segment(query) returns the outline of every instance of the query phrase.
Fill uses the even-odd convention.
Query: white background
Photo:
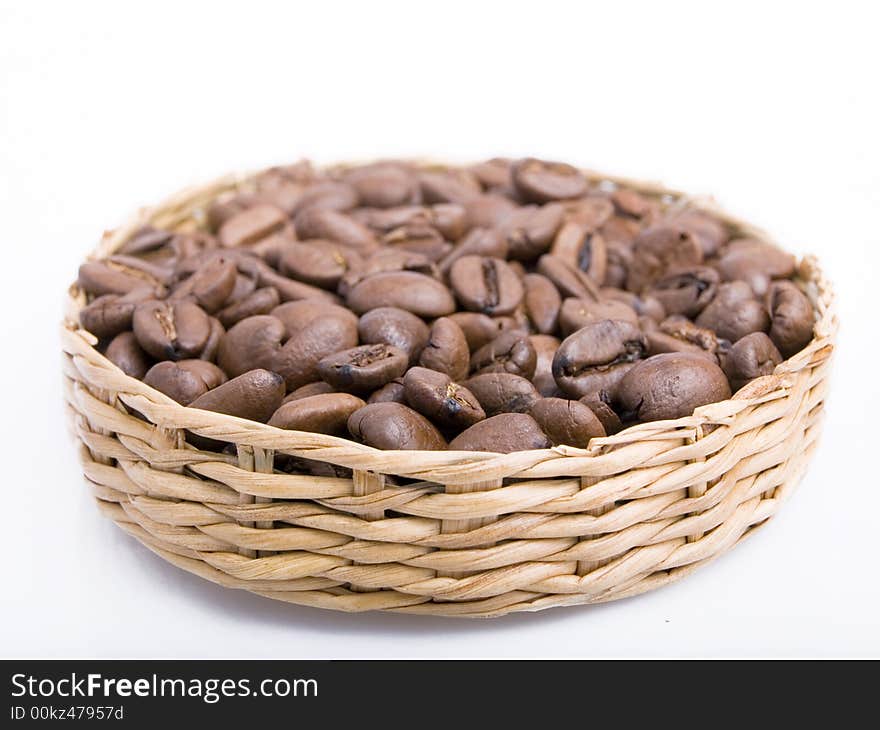
[[[0,655],[134,657],[491,657],[880,655],[878,421],[878,294],[880,290],[880,168],[877,18],[868,16],[869,4],[751,3],[627,3],[623,2],[263,3],[0,2],[0,234],[2,241],[0,536]],[[421,154],[466,160],[500,154],[560,158],[611,172],[655,179],[698,193],[713,193],[727,208],[762,225],[793,251],[818,253],[837,286],[842,327],[824,439],[804,484],[769,528],[682,583],[636,599],[593,608],[571,608],[480,622],[387,615],[347,615],[291,606],[217,587],[167,565],[99,516],[84,487],[62,417],[57,330],[64,289],[104,228],[118,223],[137,206],[221,173],[310,156],[321,161]]]

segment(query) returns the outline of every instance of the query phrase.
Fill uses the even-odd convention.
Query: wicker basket
[[[563,605],[602,602],[638,594],[679,579],[729,549],[772,516],[799,481],[816,443],[836,328],[832,291],[812,257],[800,262],[799,281],[818,312],[813,341],[808,347],[726,401],[699,408],[691,417],[631,427],[614,436],[592,440],[587,450],[567,447],[511,453],[381,451],[336,437],[292,431],[182,406],[121,371],[94,349],[95,338],[77,325],[84,296],[74,285],[62,333],[66,398],[87,482],[104,514],[153,551],[175,565],[221,585],[288,602],[347,611],[384,610],[422,614],[483,617]],[[144,223],[190,231],[202,226],[206,204],[224,190],[247,188],[250,179],[231,177],[184,192],[106,234],[92,257],[108,256]],[[765,234],[701,202],[660,186],[587,172],[593,182],[622,182],[675,206],[709,208],[739,234],[768,238]],[[272,472],[276,451],[351,468],[352,478],[315,477]],[[197,450],[185,441],[183,429],[236,444],[237,456]]]

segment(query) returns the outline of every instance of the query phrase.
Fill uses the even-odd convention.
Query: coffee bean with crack
[[[516,412],[525,413],[540,396],[533,383],[523,377],[510,373],[487,373],[475,375],[462,383],[475,396],[488,417],[505,412]]]
[[[540,203],[581,197],[587,192],[588,184],[586,177],[579,170],[565,163],[526,158],[518,161],[512,165],[512,180],[516,190],[526,200]]]
[[[271,287],[265,287],[255,290],[225,307],[217,313],[217,317],[224,327],[229,328],[240,321],[249,317],[264,314],[268,314],[280,305],[280,299],[276,290]]]
[[[411,313],[395,307],[381,307],[369,311],[361,317],[358,323],[358,331],[361,343],[374,344],[382,343],[399,348],[408,354],[409,364],[415,364],[429,340],[429,328],[422,319]]]
[[[765,295],[773,280],[792,278],[796,270],[796,260],[794,256],[769,243],[750,238],[742,238],[731,241],[724,247],[716,264],[719,273],[724,281],[746,281],[757,296]]]
[[[148,300],[137,305],[133,314],[132,323],[134,334],[143,350],[157,359],[177,360],[198,357],[207,343],[211,330],[211,321],[207,314],[195,303],[187,300],[173,301]]]
[[[403,375],[408,366],[409,359],[407,353],[395,347],[381,343],[369,345],[363,345],[329,355],[321,360],[317,367],[320,377],[338,389],[360,392],[370,392]]]
[[[574,298],[599,300],[601,297],[598,284],[592,280],[589,276],[575,265],[558,256],[551,254],[546,254],[537,261],[537,272],[548,278],[556,287],[563,298],[575,297]]]
[[[499,231],[507,243],[510,259],[522,261],[531,261],[547,251],[564,220],[565,212],[564,207],[558,203],[550,203],[540,206],[525,206],[518,208],[497,225]]]
[[[776,366],[782,362],[782,355],[769,337],[765,333],[759,332],[745,336],[731,346],[721,358],[721,365],[730,383],[732,390],[736,391],[755,378],[772,374]]]
[[[284,429],[302,431],[332,435],[344,435],[347,431],[347,423],[352,414],[366,405],[364,401],[353,395],[346,393],[325,393],[305,397],[288,402],[280,406],[269,420],[268,425]]]
[[[525,413],[502,413],[478,422],[460,434],[450,442],[449,449],[455,451],[472,451],[506,453],[517,451],[550,448],[551,442],[532,416]]]
[[[379,449],[402,450],[443,450],[448,445],[439,430],[427,419],[416,411],[403,404],[391,402],[369,404],[354,412],[349,419],[347,424],[349,432],[354,438],[365,444]]]
[[[367,400],[368,403],[373,403],[392,402],[406,404],[405,391],[403,382],[403,378],[397,378],[392,381],[384,385],[371,393]]]
[[[606,241],[600,233],[579,222],[570,221],[561,227],[555,237],[551,250],[552,254],[567,261],[586,273],[597,284],[602,285],[606,278],[608,259]]]
[[[478,400],[467,388],[454,382],[445,374],[419,367],[414,367],[407,372],[403,380],[404,394],[407,404],[440,426],[460,431],[485,418],[485,413]]]
[[[246,208],[234,214],[222,223],[218,232],[218,238],[223,246],[232,248],[252,245],[290,225],[289,220],[284,211],[273,205],[267,204],[257,204]]]
[[[180,283],[171,293],[171,299],[180,299],[191,298],[203,309],[209,313],[213,313],[220,309],[227,302],[235,287],[238,274],[236,264],[232,259],[219,256],[207,261],[190,276]]]
[[[535,372],[537,357],[534,347],[525,332],[515,331],[510,331],[503,333],[473,354],[470,363],[470,370],[477,374],[497,372],[502,373],[512,373],[528,379],[532,378]]]
[[[655,330],[647,331],[648,351],[649,355],[654,355],[666,352],[688,352],[706,357],[713,362],[718,362],[718,352],[719,344],[718,339],[713,331],[696,325],[692,321],[681,315],[674,315],[663,320]]]
[[[692,232],[681,226],[670,223],[652,225],[640,232],[633,244],[633,257],[628,269],[627,287],[631,292],[640,293],[651,286],[657,281],[675,270],[702,265],[703,257],[701,245]]]
[[[657,280],[648,291],[648,295],[653,296],[662,304],[666,312],[671,315],[682,315],[694,319],[715,297],[720,279],[718,272],[711,268],[702,266],[676,270]]]
[[[212,363],[201,360],[183,360],[177,362],[165,361],[155,364],[145,375],[144,382],[184,406],[188,405],[202,395],[227,381],[227,377],[222,370]]]
[[[559,315],[559,328],[563,336],[567,337],[578,330],[594,322],[611,319],[631,322],[633,325],[638,324],[638,315],[632,307],[620,301],[604,298],[599,300],[575,298],[569,297],[562,302]]]
[[[153,299],[153,292],[148,288],[138,288],[125,295],[108,294],[97,297],[80,310],[79,318],[82,326],[100,339],[110,338],[130,328],[135,308],[139,302]]]
[[[756,299],[749,285],[741,281],[720,284],[716,295],[695,320],[698,326],[713,330],[718,337],[734,342],[753,332],[766,332],[770,326],[770,317],[764,305]]]
[[[719,366],[702,357],[687,353],[667,353],[653,356],[634,365],[620,382],[616,396],[622,419],[626,422],[642,422],[680,418],[691,414],[698,407],[727,399],[731,394],[727,378]]]
[[[521,303],[524,293],[521,281],[509,264],[501,259],[477,256],[466,256],[457,260],[452,266],[449,273],[450,285],[458,301],[465,309],[490,315],[511,314]]]
[[[524,296],[523,304],[529,320],[537,332],[544,334],[552,333],[557,329],[561,304],[561,298],[558,291],[553,283],[543,275],[535,273],[530,273],[523,278]]]
[[[647,350],[647,343],[640,329],[630,322],[621,320],[600,320],[584,327],[566,338],[561,344],[553,360],[552,369],[554,377],[561,390],[573,398],[579,398],[597,391],[614,392],[617,385],[634,363],[644,357]]]
[[[470,354],[467,341],[463,331],[455,321],[450,318],[444,317],[435,320],[430,329],[428,340],[419,357],[419,364],[423,367],[428,368],[447,375],[454,381],[459,381],[466,377],[469,371]]]
[[[578,401],[552,397],[542,398],[534,403],[529,412],[550,440],[553,445],[566,445],[585,449],[591,438],[605,436],[605,430],[600,421],[589,407]]]

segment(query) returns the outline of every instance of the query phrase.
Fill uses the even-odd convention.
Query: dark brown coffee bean
[[[734,344],[722,359],[722,367],[729,380],[732,390],[738,390],[750,381],[759,377],[772,374],[776,366],[782,362],[782,355],[767,335],[761,332],[747,335]]]
[[[283,429],[335,435],[347,434],[347,421],[353,413],[367,404],[358,397],[345,393],[330,393],[310,396],[285,403],[278,408],[269,420],[267,424]]]
[[[365,344],[374,344],[383,343],[397,348],[407,353],[411,365],[416,363],[429,339],[429,328],[420,318],[411,313],[401,309],[392,307],[381,307],[369,311],[360,318],[358,325],[358,331],[361,342]]]
[[[628,269],[627,289],[636,293],[641,292],[672,271],[694,267],[702,264],[703,256],[701,245],[691,232],[680,226],[667,223],[652,226],[640,232],[633,244],[633,257]]]
[[[214,317],[209,317],[210,326],[210,330],[208,338],[204,346],[198,356],[200,360],[213,362],[216,358],[220,343],[225,333],[225,329],[218,319]]]
[[[462,380],[467,376],[469,369],[470,354],[467,341],[463,331],[452,319],[443,317],[436,320],[430,328],[428,340],[419,357],[419,364],[423,367],[428,368],[447,375],[454,381]]]
[[[127,375],[134,378],[143,379],[151,364],[147,355],[139,345],[133,333],[127,330],[115,336],[106,349],[104,355]]]
[[[468,232],[455,246],[452,251],[441,260],[438,265],[439,270],[445,274],[449,272],[454,263],[465,256],[479,256],[505,259],[508,254],[508,245],[506,239],[496,230],[481,228],[475,228]]]
[[[401,165],[392,163],[377,163],[354,169],[345,175],[345,181],[357,191],[361,205],[379,208],[389,208],[413,203],[418,195],[418,181],[413,172]]]
[[[595,282],[600,285],[605,281],[608,262],[607,245],[601,234],[580,223],[573,221],[569,221],[559,229],[552,246],[551,253],[583,271]]]
[[[573,297],[583,299],[600,300],[599,287],[586,273],[563,259],[551,254],[546,254],[539,259],[537,266],[537,271],[549,279],[556,287],[563,298]]]
[[[326,289],[335,290],[342,278],[351,267],[358,267],[360,256],[351,249],[331,241],[306,241],[287,244],[280,253],[278,265],[282,273],[299,281]]]
[[[623,424],[617,414],[606,399],[610,398],[609,394],[602,392],[595,392],[582,397],[578,402],[589,407],[600,422],[606,435],[612,435],[617,433],[623,429]]]
[[[674,419],[690,415],[697,407],[727,399],[731,394],[727,379],[719,366],[702,357],[684,353],[667,353],[653,356],[636,364],[625,376],[619,384],[617,396],[625,420],[639,422]]]
[[[470,364],[471,371],[477,374],[498,372],[499,373],[512,373],[528,379],[532,379],[536,367],[537,357],[534,347],[526,334],[522,332],[511,331],[502,333],[498,337],[475,352],[471,359]]]
[[[112,337],[131,327],[135,307],[139,303],[153,298],[153,291],[147,288],[139,288],[125,295],[103,295],[95,299],[81,310],[79,316],[81,325],[100,339],[104,339]]]
[[[446,374],[415,366],[407,372],[404,378],[404,394],[407,404],[438,425],[458,430],[462,430],[485,418],[485,413],[475,396],[466,388],[453,382]]]
[[[644,357],[647,349],[647,342],[638,327],[630,322],[619,320],[601,320],[585,326],[565,339],[554,357],[552,368],[558,386],[571,397],[580,398],[592,392],[601,391],[613,393],[617,385],[635,361]]]
[[[500,259],[476,256],[464,256],[456,261],[452,266],[449,273],[450,285],[456,297],[463,307],[469,310],[494,315],[511,313],[518,307],[523,297],[523,287],[518,277],[506,262]]]
[[[426,318],[442,317],[455,311],[455,301],[449,290],[440,282],[426,275],[410,271],[396,271],[372,275],[355,284],[347,295],[347,304],[356,314],[363,314],[372,309],[380,307],[396,307]]]
[[[602,299],[598,301],[590,299],[567,298],[563,301],[559,315],[559,327],[564,337],[568,336],[591,323],[604,320],[620,320],[638,324],[638,315],[634,309],[623,302],[610,299]]]
[[[298,237],[302,240],[315,239],[325,239],[349,246],[361,252],[373,250],[377,244],[374,234],[364,225],[344,213],[335,210],[311,206],[298,213],[294,219],[294,223]]]
[[[298,387],[286,396],[283,401],[284,404],[296,400],[313,396],[338,392],[330,384],[323,381],[317,381]]]
[[[706,357],[713,362],[718,362],[718,339],[713,331],[698,326],[688,319],[680,315],[674,315],[662,321],[656,329],[646,332],[649,356],[669,352],[682,352],[701,355]]]
[[[703,309],[695,321],[698,326],[714,330],[718,337],[734,342],[744,336],[753,332],[766,332],[770,326],[770,318],[764,306],[754,298],[752,290],[746,282],[738,281],[719,285],[715,298]]]
[[[353,330],[356,334],[358,319],[352,312],[343,307],[323,301],[309,299],[283,303],[271,310],[271,315],[281,320],[284,325],[284,332],[283,339],[291,338],[299,333],[317,319],[322,318],[335,318],[343,328]]]
[[[625,290],[608,287],[604,287],[600,290],[600,294],[604,299],[620,302],[626,305],[640,317],[647,317],[659,323],[667,316],[666,310],[660,301],[655,297],[647,295],[641,297]]]
[[[263,369],[255,369],[238,376],[200,396],[190,403],[190,407],[224,414],[263,423],[267,421],[280,406],[285,391],[284,380],[279,374]]]
[[[368,399],[367,403],[373,403],[392,402],[406,404],[404,384],[402,378],[397,378],[378,389],[371,394]]]
[[[707,267],[692,267],[684,270],[673,271],[657,280],[648,291],[649,295],[659,300],[668,314],[673,315],[680,314],[694,319],[715,297],[720,277],[714,269]]]
[[[552,361],[560,342],[556,337],[549,335],[539,335],[530,335],[529,339],[536,352],[536,366],[532,381],[540,395],[547,397],[560,395],[561,393],[552,374]]]
[[[384,210],[369,208],[362,208],[351,212],[352,217],[378,232],[385,233],[402,226],[415,225],[428,225],[434,227],[446,240],[459,240],[468,227],[465,208],[455,204],[438,204],[431,206],[404,206]]]
[[[785,358],[790,357],[808,345],[813,338],[814,316],[813,308],[809,300],[797,286],[791,282],[782,280],[772,284],[767,294],[768,307],[771,314],[770,338]]]
[[[527,412],[531,406],[540,396],[533,383],[523,377],[510,373],[488,373],[475,375],[461,384],[474,394],[488,416],[492,416],[504,412]]]
[[[332,293],[312,285],[290,279],[278,273],[269,266],[261,261],[257,261],[254,270],[259,287],[272,287],[277,291],[281,300],[285,302],[312,299],[318,299],[333,303],[339,303],[341,299]]]
[[[224,305],[234,290],[238,274],[235,261],[219,256],[206,262],[194,273],[175,288],[171,295],[171,299],[182,299],[190,297],[204,310],[209,313],[214,313]]]
[[[767,291],[773,279],[788,279],[794,275],[796,267],[796,260],[794,256],[770,244],[754,239],[740,239],[729,242],[716,265],[723,281],[741,280],[747,282],[757,296],[763,296]]]
[[[318,372],[321,378],[340,390],[352,390],[360,392],[370,392],[403,375],[407,368],[409,360],[407,353],[395,347],[380,343],[379,344],[363,345],[338,352],[322,359],[318,364]]]
[[[478,422],[457,436],[449,445],[449,449],[455,451],[474,451],[504,453],[510,453],[515,451],[550,448],[551,443],[538,424],[530,415],[523,413],[503,413]]]
[[[600,421],[589,407],[577,401],[560,398],[542,398],[533,404],[529,412],[549,439],[553,445],[567,445],[579,448],[586,448],[591,438],[605,436],[605,431]]]
[[[519,208],[497,226],[508,245],[510,258],[523,261],[533,260],[548,250],[557,232],[562,224],[565,213],[562,205],[556,202],[541,206],[527,206]]]
[[[211,333],[211,321],[207,314],[195,303],[185,300],[171,302],[167,301],[149,300],[136,305],[132,321],[134,333],[140,346],[149,354],[158,359],[180,360],[199,356],[206,344]]]
[[[155,364],[146,374],[143,379],[145,383],[185,406],[190,404],[197,398],[212,389],[224,383],[227,379],[222,370],[211,363],[201,360],[183,360],[178,362],[165,361]]]
[[[481,313],[460,311],[452,314],[447,318],[459,325],[466,339],[469,350],[474,351],[491,341],[507,328],[511,328],[514,324],[512,319],[503,317],[493,318]]]
[[[290,223],[283,210],[273,205],[262,203],[245,209],[231,216],[219,228],[218,237],[222,245],[228,247],[248,246],[281,230]]]
[[[512,169],[512,180],[517,191],[524,199],[539,203],[580,197],[586,193],[588,185],[586,178],[580,171],[568,164],[527,158],[514,163]]]
[[[380,449],[405,450],[444,450],[448,444],[438,430],[423,416],[414,410],[402,404],[390,402],[369,404],[355,412],[348,420],[348,429],[352,436],[370,446]]]
[[[554,284],[542,274],[528,274],[523,278],[524,296],[523,303],[527,316],[537,332],[544,334],[551,333],[557,329],[561,304],[561,298]]]
[[[403,249],[384,248],[370,255],[354,266],[342,277],[338,289],[340,295],[347,297],[354,286],[368,277],[381,273],[408,271],[423,274],[435,279],[439,279],[439,273],[436,264],[424,255],[407,251]]]
[[[279,305],[280,301],[277,290],[270,287],[266,287],[252,291],[218,312],[217,316],[224,327],[228,328],[248,317],[264,314],[268,314]]]

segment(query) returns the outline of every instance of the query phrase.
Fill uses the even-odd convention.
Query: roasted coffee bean
[[[346,434],[348,420],[353,413],[367,404],[358,397],[345,393],[329,393],[315,395],[289,401],[278,408],[268,421],[269,425],[284,429],[336,435]]]
[[[632,257],[632,250],[630,245],[616,240],[607,240],[603,237],[605,241],[606,263],[606,269],[603,286],[618,289],[625,287],[628,276],[628,272]]]
[[[147,355],[139,345],[133,333],[127,330],[115,336],[106,349],[104,355],[127,375],[134,378],[143,379],[151,365]]]
[[[723,223],[707,214],[696,210],[688,210],[669,216],[672,222],[690,232],[700,244],[704,257],[708,258],[715,255],[727,242],[729,238],[729,234]]]
[[[703,355],[713,362],[718,362],[718,339],[713,331],[698,326],[684,316],[674,315],[663,320],[655,330],[650,330],[645,333],[648,343],[648,354],[653,355],[668,352],[682,352]]]
[[[729,398],[731,394],[727,379],[719,366],[702,357],[686,353],[667,353],[653,356],[634,365],[621,381],[617,390],[617,397],[624,420],[639,422],[680,418],[691,414],[697,407]]]
[[[467,218],[467,223],[470,228],[481,228],[490,229],[500,225],[518,209],[517,205],[506,196],[496,193],[480,195],[467,201],[464,206]]]
[[[512,373],[528,379],[532,378],[536,368],[537,356],[533,345],[525,332],[511,331],[502,334],[475,352],[471,358],[470,369],[477,374],[498,372],[499,373]]]
[[[657,280],[649,290],[649,295],[659,300],[668,314],[673,315],[680,314],[694,319],[712,300],[716,293],[720,278],[718,272],[708,267],[694,267],[672,272]]]
[[[285,302],[312,299],[319,299],[327,302],[339,303],[341,299],[332,293],[320,288],[288,278],[280,274],[263,262],[258,262],[255,268],[256,279],[259,287],[272,287],[277,291],[281,300]]]
[[[530,335],[529,339],[536,352],[536,366],[532,381],[540,395],[547,397],[561,395],[552,373],[552,360],[560,344],[560,340],[552,335]]]
[[[487,189],[505,189],[512,185],[511,174],[511,160],[504,158],[493,158],[486,161],[471,165],[467,170]]]
[[[468,232],[455,246],[452,251],[441,260],[438,265],[439,270],[445,274],[449,272],[454,263],[465,256],[481,256],[502,259],[506,258],[509,250],[507,241],[497,230],[481,228],[475,228]]]
[[[519,208],[497,226],[509,248],[509,257],[514,260],[529,261],[536,258],[548,250],[563,221],[565,213],[563,206],[557,202],[541,206],[527,206]]]
[[[235,261],[219,256],[207,262],[188,278],[172,291],[171,298],[176,299],[192,298],[202,309],[209,313],[214,313],[224,305],[234,290],[238,274]]]
[[[612,435],[617,433],[623,429],[623,424],[617,414],[607,400],[611,397],[607,393],[601,392],[596,392],[580,398],[578,402],[589,407],[600,422],[606,435]]]
[[[377,244],[374,234],[364,225],[353,218],[337,210],[311,206],[298,213],[294,220],[297,235],[301,240],[316,239],[325,239],[349,246],[359,251],[371,251]]]
[[[753,332],[766,332],[770,326],[770,318],[764,305],[755,298],[749,285],[741,281],[720,284],[714,298],[703,310],[695,321],[698,326],[714,330],[718,337],[734,342]]]
[[[474,394],[488,417],[503,412],[527,412],[532,405],[540,396],[533,383],[523,377],[510,373],[487,373],[475,375],[461,384]]]
[[[252,194],[234,191],[230,191],[220,195],[209,204],[207,211],[207,221],[210,228],[213,232],[217,232],[226,222],[239,213],[243,212],[258,202],[256,197]]]
[[[386,273],[379,273],[363,279],[352,287],[346,298],[348,306],[357,314],[363,314],[372,309],[380,307],[396,307],[425,318],[442,317],[455,311],[455,301],[449,290],[440,282],[426,275],[410,271],[395,271]]]
[[[287,302],[276,307],[271,311],[271,315],[282,321],[284,325],[284,332],[283,339],[294,337],[316,320],[320,318],[332,318],[338,321],[341,327],[354,331],[351,338],[356,339],[357,335],[358,318],[350,311],[343,307],[318,300],[299,300],[291,302]]]
[[[218,312],[217,317],[224,327],[228,328],[248,317],[269,313],[279,306],[280,300],[276,289],[269,287],[265,287],[253,291]]]
[[[782,355],[769,337],[761,331],[747,335],[732,345],[730,349],[722,359],[722,367],[729,380],[732,390],[736,391],[755,378],[772,374],[776,366],[782,362]]]
[[[342,278],[351,267],[358,267],[360,256],[347,246],[328,241],[291,242],[281,250],[278,263],[282,273],[299,281],[326,289],[335,290]]]
[[[600,291],[601,296],[607,300],[617,301],[625,304],[637,314],[640,318],[647,317],[657,322],[662,321],[667,315],[666,311],[661,302],[653,296],[648,295],[640,297],[630,292],[624,290],[608,287],[603,287]]]
[[[537,332],[547,334],[554,332],[558,327],[561,302],[559,292],[551,281],[541,274],[528,274],[523,278],[524,296],[523,302],[527,316]]]
[[[605,436],[605,431],[600,421],[589,407],[577,401],[560,398],[541,398],[531,406],[529,413],[554,445],[566,445],[582,448],[586,447],[591,438]]]
[[[602,235],[583,224],[575,221],[569,221],[558,231],[551,249],[552,254],[567,261],[582,270],[595,282],[600,285],[605,281],[606,277],[608,258],[606,243]]]
[[[686,229],[677,225],[667,223],[652,226],[641,232],[633,242],[633,257],[628,268],[627,287],[631,292],[640,293],[668,274],[676,270],[701,265],[703,258],[702,248],[694,235]]]
[[[717,269],[724,281],[741,280],[747,282],[757,296],[763,296],[767,291],[773,279],[788,279],[794,275],[796,267],[796,260],[794,256],[770,244],[754,239],[745,238],[732,241],[725,247],[717,263]]]
[[[515,451],[550,448],[551,443],[534,418],[524,413],[503,413],[478,422],[460,434],[450,442],[449,449],[455,451],[474,451],[504,453],[510,453]]]
[[[453,380],[457,381],[466,377],[469,370],[470,353],[465,335],[461,328],[450,318],[443,317],[435,320],[430,329],[427,343],[420,353],[419,364],[423,367],[428,368],[447,375]]]
[[[402,404],[391,402],[369,404],[353,413],[348,422],[348,430],[353,437],[370,446],[380,449],[403,450],[444,450],[447,445],[445,439],[433,424],[416,411]]]
[[[370,255],[354,266],[342,277],[338,289],[341,296],[348,297],[349,293],[354,286],[368,277],[381,273],[408,271],[423,274],[435,279],[439,278],[438,268],[432,260],[421,254],[410,252],[402,249],[384,248]]]
[[[199,356],[206,344],[211,333],[211,321],[207,314],[196,304],[188,300],[172,301],[148,300],[137,305],[133,314],[132,323],[134,334],[143,350],[157,359],[177,360]]]
[[[297,202],[294,215],[307,209],[340,211],[346,212],[356,207],[359,203],[359,195],[353,186],[343,182],[327,181],[315,182],[305,190]],[[326,236],[319,235],[313,236],[308,238],[325,238]]]
[[[150,289],[155,297],[164,295],[164,289],[161,283],[154,277],[138,269],[109,261],[93,261],[82,264],[79,269],[78,286],[87,293],[98,296],[108,294],[125,295],[135,290],[146,287]]]
[[[634,363],[645,355],[647,348],[646,339],[637,326],[629,322],[621,320],[601,320],[587,325],[566,338],[561,344],[553,360],[552,369],[555,380],[561,389],[573,398],[580,398],[592,392],[601,391],[614,392],[617,385]]]
[[[771,318],[769,333],[770,338],[782,354],[787,358],[804,348],[813,338],[814,315],[812,306],[807,296],[790,281],[779,281],[772,284],[767,294],[767,300]]]
[[[214,364],[201,360],[183,360],[178,362],[164,361],[156,364],[148,371],[143,379],[145,383],[158,390],[184,406],[188,405],[202,395],[227,381],[226,375]]]
[[[546,254],[539,259],[537,266],[537,271],[549,279],[556,287],[563,298],[573,297],[577,298],[598,300],[600,297],[598,285],[584,272],[564,259],[551,254]]]
[[[374,344],[383,343],[397,348],[407,353],[410,365],[415,364],[429,340],[429,329],[423,320],[408,311],[393,307],[381,307],[369,311],[360,318],[358,325],[358,331],[361,342],[365,344]]]
[[[512,181],[517,191],[524,199],[539,203],[580,197],[586,193],[588,184],[584,175],[574,167],[565,163],[544,161],[530,158],[514,162],[512,169]]]
[[[104,339],[112,337],[131,327],[134,311],[138,303],[152,299],[153,291],[147,288],[138,288],[123,296],[112,294],[99,296],[81,310],[79,316],[81,325],[100,339]]]
[[[267,421],[280,406],[285,392],[284,380],[280,374],[263,369],[255,369],[233,378],[200,396],[190,403],[190,407],[211,411],[263,423]]]
[[[218,237],[222,245],[228,247],[248,246],[281,230],[290,223],[284,211],[273,205],[267,204],[258,204],[247,208],[233,215],[222,224],[218,231]]]
[[[476,256],[465,256],[454,262],[449,273],[450,285],[461,305],[466,309],[492,315],[500,315],[512,313],[521,303],[523,296],[523,286],[516,274],[506,262],[496,258]]]
[[[208,338],[204,346],[198,356],[199,359],[213,362],[216,358],[220,343],[225,333],[225,329],[220,321],[214,317],[209,317],[210,329]]]
[[[570,298],[564,300],[561,306],[559,316],[559,328],[564,338],[591,323],[604,320],[620,320],[638,324],[638,315],[632,307],[622,302],[611,299],[603,299],[599,300]]]
[[[274,205],[285,212],[289,216],[295,212],[306,188],[303,182],[293,179],[281,168],[271,168],[257,176],[254,182],[256,187],[255,197],[264,202]]]
[[[475,351],[496,337],[504,330],[513,327],[513,320],[503,317],[494,318],[484,314],[475,312],[456,312],[447,317],[460,327],[465,337],[470,351]]]
[[[482,189],[479,182],[474,175],[465,170],[448,169],[439,171],[427,171],[419,173],[418,177],[422,196],[425,202],[431,204],[446,203],[463,205],[482,193]]]
[[[320,377],[340,390],[352,390],[360,392],[370,392],[403,375],[407,368],[409,361],[408,353],[383,343],[378,344],[363,345],[335,353],[320,360],[317,367]]]
[[[337,392],[333,386],[323,381],[316,381],[299,387],[291,392],[284,398],[283,403],[287,403],[296,400],[313,396]]]
[[[625,188],[618,188],[611,193],[610,198],[618,215],[641,220],[655,217],[659,208],[657,201],[631,189]]]
[[[405,404],[406,402],[404,385],[402,378],[397,378],[373,392],[369,397],[367,402],[372,403],[393,402]]]
[[[448,243],[437,230],[429,226],[418,226],[416,227],[405,227],[391,231],[383,237],[382,243],[396,249],[423,256],[432,262],[439,262],[448,257],[453,250],[452,244]]]
[[[477,399],[466,387],[454,383],[446,374],[420,367],[413,367],[404,376],[404,396],[408,405],[439,425],[460,431],[485,418],[485,413]]]
[[[139,230],[126,242],[119,249],[119,253],[132,256],[138,256],[150,253],[167,246],[170,243],[174,236],[173,232],[155,228],[151,226],[145,226]]]
[[[389,208],[413,203],[418,193],[418,181],[414,173],[402,165],[390,163],[377,163],[354,169],[345,175],[345,181],[356,190],[361,205],[379,208]]]

